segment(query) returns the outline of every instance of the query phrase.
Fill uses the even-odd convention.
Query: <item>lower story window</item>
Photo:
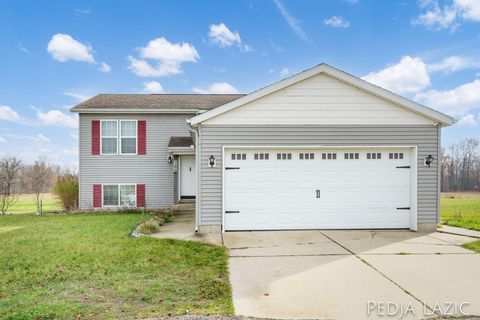
[[[136,185],[103,185],[103,206],[130,207],[136,207]]]

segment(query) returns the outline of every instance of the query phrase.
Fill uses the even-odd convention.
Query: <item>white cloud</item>
[[[29,52],[30,51],[21,44],[23,43],[19,43],[19,50],[23,52],[28,54]]]
[[[160,94],[165,93],[165,92],[163,88],[159,82],[155,81],[152,81],[148,82],[144,82],[144,87],[143,91],[146,93],[155,94]]]
[[[241,43],[241,39],[239,34],[237,31],[233,32],[223,23],[217,24],[219,25],[214,24],[210,25],[209,30],[210,28],[209,34],[208,34],[211,41],[223,47]]]
[[[11,107],[3,105],[0,105],[0,120],[4,120],[16,122],[23,120],[21,116],[14,110]]]
[[[456,125],[462,126],[466,126],[475,127],[477,124],[477,122],[473,114],[468,114],[459,119]]]
[[[72,133],[71,135],[70,133],[70,137],[75,140],[78,140],[79,137],[78,134],[76,134]]]
[[[95,63],[95,60],[93,56],[93,50],[90,45],[86,45],[74,39],[68,34],[55,34],[52,38],[48,44],[47,50],[56,61],[65,62],[69,60],[82,61],[84,62]]]
[[[480,68],[480,62],[476,59],[468,57],[456,56],[450,56],[440,61],[442,62],[427,65],[427,69],[431,72],[435,72],[437,71],[450,73],[458,71],[465,69],[474,68]]]
[[[455,0],[454,2],[456,6],[459,10],[462,17],[467,20],[476,21],[480,21],[480,1],[476,0]]]
[[[405,56],[401,58],[399,63],[389,66],[382,70],[370,73],[361,78],[379,86],[401,94],[408,93],[415,93],[424,89],[430,85],[430,78],[428,73],[426,64],[421,59],[416,57]]]
[[[193,92],[203,94],[231,94],[238,93],[238,90],[230,84],[226,82],[217,82],[207,86],[209,87],[205,89],[199,88],[197,87],[193,88]]]
[[[49,138],[41,134],[37,134],[34,138],[34,140],[41,142],[47,142],[52,141]]]
[[[77,117],[68,115],[58,110],[51,110],[47,112],[43,112],[40,110],[36,110],[36,114],[38,119],[42,124],[47,125],[51,125],[63,127],[67,127],[74,128],[78,127]]]
[[[109,73],[111,71],[111,67],[107,64],[108,63],[102,62],[98,70],[105,73]]]
[[[72,97],[76,99],[80,102],[82,102],[92,97],[89,95],[84,94],[75,92],[64,92],[64,95],[67,96]]]
[[[0,143],[7,143],[7,140],[4,138],[0,136]]]
[[[285,67],[286,68],[283,68],[280,72],[280,76],[283,77],[287,77],[290,73],[289,69]]]
[[[350,25],[350,23],[342,17],[340,16],[332,16],[331,18],[327,19],[324,20],[324,24],[330,26],[338,28],[348,28]]]
[[[298,20],[293,16],[291,14],[286,8],[281,1],[282,0],[273,0],[275,4],[285,20],[292,30],[296,33],[298,37],[305,41],[309,41],[307,36],[303,30],[300,25],[300,21]]]
[[[194,46],[188,43],[180,43],[174,44],[162,37],[150,41],[147,46],[138,48],[141,60],[131,56],[127,57],[130,62],[129,69],[136,74],[143,77],[160,77],[182,73],[181,64],[185,62],[197,62],[199,58],[198,53]],[[153,60],[154,66],[151,65],[146,59]]]
[[[428,9],[426,12],[418,16],[412,20],[412,24],[422,25],[430,29],[437,30],[446,29],[450,29],[452,32],[455,31],[463,20],[478,22],[480,21],[480,1],[476,0],[453,0],[450,4],[440,5],[438,0],[425,0],[420,3],[422,7],[427,7]]]
[[[428,106],[439,109],[454,116],[463,115],[467,114],[470,110],[475,109],[480,107],[480,80],[477,79],[472,82],[466,83],[450,90],[430,90],[422,93],[418,93],[415,97],[416,100]]]

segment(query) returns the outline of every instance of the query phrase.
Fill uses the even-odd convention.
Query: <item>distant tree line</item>
[[[467,192],[476,192],[480,191],[480,140],[477,138],[468,138],[460,142],[451,146],[447,149],[442,149],[441,166],[441,190],[444,192],[456,192],[460,191]]]
[[[12,156],[7,156],[0,159],[0,215],[6,214],[11,207],[16,203],[21,194],[33,194],[37,212],[41,213],[41,203],[43,194],[52,192],[56,194],[62,202],[66,210],[73,210],[77,208],[78,200],[78,179],[76,174],[59,166],[50,164],[43,159],[38,159],[32,164],[24,164],[19,158]]]

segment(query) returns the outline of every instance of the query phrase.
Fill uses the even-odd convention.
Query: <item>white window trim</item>
[[[103,119],[101,120],[100,121],[100,154],[103,155],[118,155],[119,153],[119,125],[118,120],[112,119]],[[103,129],[102,131],[103,126],[103,122],[116,122],[117,124],[117,133],[115,139],[116,137],[117,141],[117,152],[115,153],[104,153],[103,150],[103,137],[104,139],[103,133]],[[114,138],[113,136],[107,136],[104,138]]]
[[[138,155],[138,120],[134,119],[121,119],[123,120],[119,120],[118,133],[118,139],[119,148],[118,150],[120,155]],[[122,138],[135,138],[135,153],[122,153]],[[121,130],[121,126],[122,122],[135,122],[135,127],[136,133],[135,131],[135,136],[122,136]]]
[[[123,208],[120,204],[120,192],[121,186],[134,186],[135,191],[134,200],[134,206],[131,207],[133,208],[137,208],[137,184],[133,183],[107,183],[101,185],[102,195],[102,208]],[[104,186],[117,186],[118,188],[118,205],[104,205]]]

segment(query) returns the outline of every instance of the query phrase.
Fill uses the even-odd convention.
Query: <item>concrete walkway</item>
[[[441,233],[445,233],[459,235],[471,237],[480,239],[480,231],[471,230],[463,228],[455,227],[446,225],[442,225],[438,227],[437,231]]]
[[[174,215],[172,222],[166,224],[160,227],[160,231],[157,233],[151,235],[151,237],[157,238],[161,238],[165,239],[167,238],[181,240],[186,240],[202,242],[215,245],[222,245],[222,235],[217,233],[205,234],[201,234],[195,233],[195,218],[194,213],[182,213]]]
[[[476,239],[442,233],[423,234],[405,231],[271,231],[267,232],[232,232],[224,234],[224,243],[229,249],[230,277],[236,314],[264,318],[289,319],[369,319],[384,318],[421,319],[431,317],[434,308],[440,308],[445,312],[448,306],[446,302],[460,303],[467,302],[463,309],[470,314],[480,314],[480,255],[458,246]],[[393,316],[387,317],[385,306],[390,303],[390,312],[396,305],[399,309]]]

